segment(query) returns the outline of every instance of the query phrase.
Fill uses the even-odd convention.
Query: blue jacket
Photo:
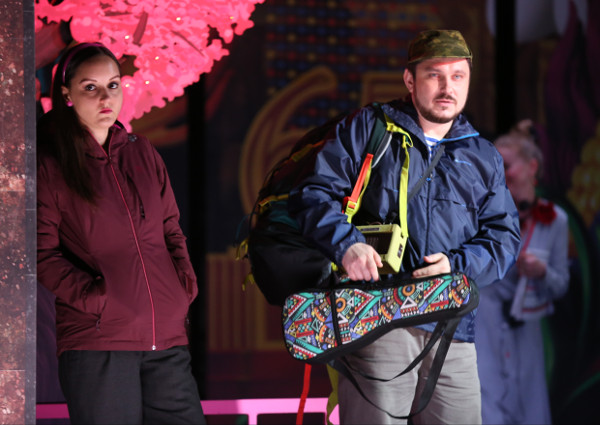
[[[520,234],[517,210],[505,183],[502,157],[490,142],[480,137],[462,114],[455,120],[448,134],[441,142],[445,144],[445,151],[433,172],[407,206],[409,239],[403,260],[402,271],[408,276],[412,270],[424,266],[423,256],[442,251],[448,256],[453,271],[461,271],[474,280],[480,288],[500,279],[514,263],[520,247]],[[350,194],[358,175],[375,118],[374,110],[370,107],[364,107],[344,119],[338,124],[317,156],[313,173],[295,186],[290,193],[289,207],[291,215],[297,219],[305,237],[313,242],[335,263],[340,264],[347,249],[354,243],[365,242],[365,237],[353,226],[370,223],[398,223],[400,174],[405,155],[401,142],[401,135],[395,134],[392,142],[379,163],[373,170],[358,213],[350,224],[342,210],[343,197]],[[399,101],[383,105],[384,112],[397,124],[410,133],[413,145],[409,150],[410,161],[408,185],[409,194],[428,166],[430,159],[429,151],[414,106]],[[455,335],[456,339],[472,342],[475,311],[463,319]],[[419,326],[431,331],[435,324]]]

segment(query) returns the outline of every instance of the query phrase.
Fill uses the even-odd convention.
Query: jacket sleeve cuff
[[[365,243],[366,241],[365,237],[359,230],[355,229],[355,231],[348,237],[337,244],[334,253],[334,258],[335,262],[338,266],[342,266],[342,260],[349,247],[357,243]]]

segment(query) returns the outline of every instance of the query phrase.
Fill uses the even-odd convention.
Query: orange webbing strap
[[[305,363],[304,374],[303,387],[298,409],[296,420],[296,425],[302,425],[303,419],[304,410],[310,387],[310,378],[312,366],[308,363]]]
[[[370,176],[372,160],[374,155],[370,153],[366,155],[364,160],[357,180],[355,184],[351,195],[344,198],[343,211],[348,217],[348,222],[351,222],[353,216],[358,210],[360,206],[360,200],[362,197],[362,193],[368,184]]]
[[[344,198],[342,211],[347,215],[347,220],[350,224],[353,217],[360,207],[360,202],[370,179],[371,170],[371,166],[373,159],[373,154],[368,153],[364,160],[357,180],[353,188],[351,195]],[[338,271],[338,265],[332,262],[331,265],[333,271]]]

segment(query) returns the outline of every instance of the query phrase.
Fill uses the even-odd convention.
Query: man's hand
[[[451,273],[451,268],[449,260],[447,256],[443,253],[436,253],[422,257],[424,261],[430,265],[419,269],[414,270],[412,274],[414,278],[431,276],[439,274]]]
[[[357,280],[374,281],[379,280],[379,274],[377,268],[383,266],[380,256],[373,247],[367,244],[359,242],[350,246],[344,255],[342,260],[342,264],[348,276],[352,280]]]

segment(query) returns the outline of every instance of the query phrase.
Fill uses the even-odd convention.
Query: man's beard
[[[454,120],[461,113],[464,108],[458,111],[453,115],[449,117],[443,116],[436,114],[433,110],[426,107],[420,103],[416,92],[415,91],[414,102],[415,107],[421,116],[428,121],[439,124],[445,124]],[[450,96],[442,96],[435,99],[435,100],[442,99],[448,99],[456,102],[456,100]]]

